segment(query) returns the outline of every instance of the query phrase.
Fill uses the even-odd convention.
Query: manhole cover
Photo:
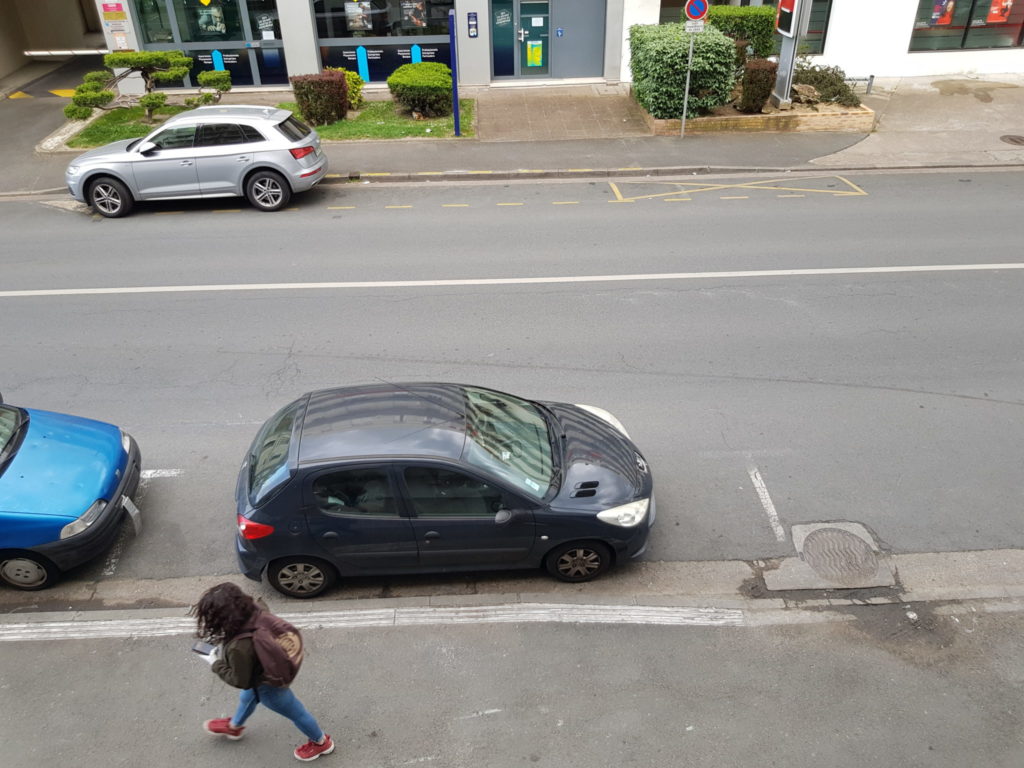
[[[1000,137],[1000,140],[1006,143],[1017,146],[1024,146],[1024,135],[1005,135]]]
[[[878,558],[872,547],[863,539],[847,531],[837,528],[828,527],[817,529],[809,533],[803,541],[802,556],[805,563],[817,574],[827,580],[839,583],[858,582],[875,575],[878,569]]]

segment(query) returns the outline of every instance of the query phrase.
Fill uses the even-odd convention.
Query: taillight
[[[248,540],[252,540],[262,538],[271,535],[274,531],[273,526],[259,523],[249,520],[241,515],[237,515],[237,521],[239,532],[242,538]]]
[[[297,160],[315,152],[315,148],[312,146],[306,146],[308,147],[297,148],[293,148],[289,150],[293,157]]]

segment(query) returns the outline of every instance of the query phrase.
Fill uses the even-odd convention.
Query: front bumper
[[[31,548],[35,552],[45,556],[61,570],[67,570],[90,560],[106,551],[112,545],[118,534],[121,522],[127,513],[122,500],[126,497],[131,498],[136,494],[141,472],[141,455],[136,441],[129,435],[129,455],[124,474],[112,498],[99,518],[84,531],[72,537]]]

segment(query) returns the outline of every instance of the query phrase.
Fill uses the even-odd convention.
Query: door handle
[[[181,166],[189,166],[193,165],[193,161],[191,160],[182,160],[180,163]]]
[[[321,538],[328,539],[336,539],[340,538],[339,534],[334,531],[328,531],[323,534]]]
[[[526,38],[528,34],[527,30],[524,28],[520,28],[518,32],[518,36],[519,42],[525,42]]]
[[[436,531],[429,531],[424,534],[424,539],[430,541],[428,540],[440,539],[440,534]]]
[[[249,161],[249,157],[247,156],[240,156],[235,160],[238,162],[247,162]]]

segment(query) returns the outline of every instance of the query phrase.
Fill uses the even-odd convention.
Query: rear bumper
[[[235,538],[236,550],[236,555],[241,573],[247,578],[258,582],[262,580],[262,575],[267,563],[266,559],[258,554],[247,549],[242,539],[237,534]]]
[[[325,153],[319,161],[319,165],[293,173],[289,179],[293,192],[300,192],[308,190],[325,178],[329,168],[329,163]]]
[[[125,496],[131,499],[136,493],[140,477],[141,467],[141,455],[136,441],[129,435],[130,446],[127,466],[115,493],[98,519],[83,532],[69,538],[30,548],[34,551],[45,556],[61,570],[67,570],[90,560],[105,552],[114,542],[120,529],[120,524],[126,513],[122,501]]]

